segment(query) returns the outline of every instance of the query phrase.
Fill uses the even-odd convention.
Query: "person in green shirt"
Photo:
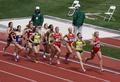
[[[42,24],[43,26],[44,19],[43,15],[40,10],[40,7],[38,6],[37,5],[34,13],[32,16],[31,21],[32,21],[34,26],[37,27],[41,28]]]
[[[78,32],[81,32],[82,28],[85,18],[85,13],[81,11],[80,10],[80,6],[78,5],[75,6],[76,9],[73,15],[73,22],[72,23],[74,27],[74,31],[76,35]]]

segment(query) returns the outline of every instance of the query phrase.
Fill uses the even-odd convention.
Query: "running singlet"
[[[76,51],[80,51],[83,50],[83,46],[86,45],[85,41],[81,40],[77,39],[79,40],[77,40],[73,43],[73,47],[74,46]]]
[[[22,42],[22,36],[20,35],[16,35],[16,42],[19,44],[23,43]]]
[[[52,31],[48,31],[46,35],[46,42],[47,40],[48,44],[51,44],[53,41],[53,34],[52,36],[53,32]]]
[[[55,45],[56,45],[60,47],[61,46],[62,34],[60,33],[53,33],[52,35],[54,40],[53,43]]]
[[[16,34],[13,32],[12,32],[8,35],[7,42],[12,42],[13,41],[12,37],[13,35],[14,40],[16,38]]]
[[[34,41],[33,41],[36,45],[36,43],[40,43],[40,34],[39,33],[35,33],[34,37]]]
[[[70,47],[71,45],[75,40],[75,38],[74,34],[70,33],[66,35],[67,39],[67,41],[66,41],[69,45]]]
[[[22,42],[22,34],[20,32],[16,32],[16,42],[19,44],[23,43]]]
[[[95,43],[93,47],[101,48],[100,47],[100,38],[98,37],[96,37],[94,41],[94,43]]]
[[[29,29],[30,30],[26,31],[28,39],[33,33],[33,31]]]
[[[98,37],[96,37],[94,41],[95,44],[93,45],[92,52],[97,53],[100,49],[100,38]]]

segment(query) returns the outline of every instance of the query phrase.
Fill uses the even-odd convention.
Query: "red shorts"
[[[99,50],[100,52],[100,48],[96,47],[93,47],[92,49],[92,53],[96,54]]]
[[[66,43],[70,46],[72,46],[72,42],[68,42]]]
[[[61,45],[61,42],[53,42],[53,45],[58,46],[60,49]]]

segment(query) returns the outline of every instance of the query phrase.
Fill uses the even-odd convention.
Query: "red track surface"
[[[10,46],[7,52],[9,52],[6,56],[2,56],[2,54],[4,53],[0,52],[0,82],[19,82],[36,82],[34,81],[41,82],[71,82],[69,81],[78,82],[105,82],[103,81],[119,82],[120,80],[120,74],[118,74],[114,73],[113,71],[117,71],[119,73],[120,71],[120,61],[117,61],[109,58],[103,57],[104,63],[104,67],[109,70],[113,70],[111,71],[113,72],[109,72],[106,70],[104,72],[100,72],[98,69],[85,65],[85,67],[87,70],[86,74],[85,72],[84,74],[80,68],[79,64],[75,63],[76,62],[71,62],[68,64],[61,63],[60,65],[52,65],[46,64],[49,62],[42,59],[41,58],[41,62],[38,64],[36,64],[25,59],[24,54],[22,54],[22,58],[21,58],[20,62],[17,63],[12,60],[13,58],[13,56],[9,54],[12,53],[13,53],[14,47],[12,46]],[[99,64],[95,63],[97,60],[97,58],[94,58],[96,59],[92,62],[89,63],[93,65],[96,67]],[[5,44],[0,42],[0,50],[1,52],[4,45],[5,47]],[[63,47],[62,50],[62,55],[64,55],[66,50]],[[83,58],[89,55],[89,53],[84,53]],[[0,35],[0,39],[5,40],[5,38],[6,36],[2,38]],[[61,61],[63,62],[62,58]],[[76,61],[75,59],[74,61]]]
[[[120,39],[115,38],[117,39],[113,38],[105,38],[100,40],[104,43],[110,44],[115,46],[119,46],[120,48]]]

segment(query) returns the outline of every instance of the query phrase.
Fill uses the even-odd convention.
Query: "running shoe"
[[[19,55],[16,55],[15,57],[15,61],[18,62],[19,60]]]
[[[57,60],[57,64],[60,64],[60,62],[61,61]]]

